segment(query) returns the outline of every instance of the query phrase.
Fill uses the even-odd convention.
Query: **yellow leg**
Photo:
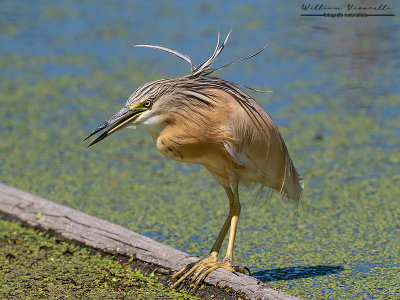
[[[219,253],[221,246],[229,228],[231,225],[231,219],[233,215],[232,208],[232,206],[234,202],[234,195],[230,187],[228,186],[224,186],[225,191],[228,197],[230,205],[230,210],[228,215],[223,226],[220,231],[216,240],[212,248],[211,253],[215,252]]]
[[[239,217],[241,209],[240,203],[235,201],[231,207],[232,215],[231,221],[230,232],[227,250],[226,255],[223,261],[226,262],[232,263],[233,257],[233,252],[234,244]]]
[[[227,250],[226,255],[222,262],[217,261],[212,264],[203,265],[192,277],[192,279],[195,283],[195,289],[207,275],[213,271],[219,268],[223,268],[228,270],[232,272],[238,271],[244,273],[244,269],[240,267],[232,267],[233,255],[233,251],[236,232],[239,217],[241,208],[239,202],[234,202],[236,203],[231,204],[230,211],[230,216],[232,213],[230,228],[230,232]]]
[[[208,257],[199,261],[193,265],[191,264],[187,266],[172,276],[173,280],[184,274],[181,278],[174,283],[170,288],[174,288],[178,286],[191,275],[191,281],[195,283],[195,289],[201,281],[211,272],[219,268],[224,268],[232,272],[238,271],[243,272],[243,268],[237,268],[232,266],[233,252],[236,231],[241,208],[240,206],[237,183],[235,184],[233,190],[228,186],[223,186],[226,192],[230,203],[230,212],[216,240]],[[225,257],[222,262],[218,262],[218,256],[221,246],[229,228],[230,230],[227,252]]]

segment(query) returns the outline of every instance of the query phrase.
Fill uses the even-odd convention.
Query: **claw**
[[[251,272],[249,268],[248,267],[236,266],[232,266],[235,272],[239,272],[240,273],[245,274],[245,272],[246,270],[251,277]]]
[[[248,267],[244,267],[243,269],[248,271],[249,276],[251,276],[251,272],[249,268]],[[243,272],[244,274],[246,273],[244,272]]]

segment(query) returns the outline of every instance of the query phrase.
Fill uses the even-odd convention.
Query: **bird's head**
[[[146,129],[152,133],[158,131],[167,124],[174,123],[174,111],[176,116],[179,115],[184,118],[197,116],[193,112],[195,107],[199,116],[205,115],[205,109],[212,105],[212,100],[199,90],[207,88],[219,88],[232,94],[240,97],[235,90],[228,87],[227,85],[221,84],[222,80],[208,77],[211,73],[217,70],[247,59],[255,56],[262,52],[266,46],[256,53],[245,58],[233,62],[218,68],[212,70],[211,66],[223,49],[229,37],[230,31],[221,45],[219,35],[217,45],[211,57],[196,67],[192,59],[188,56],[175,50],[163,46],[153,45],[133,45],[137,47],[146,47],[161,50],[174,55],[190,63],[191,67],[191,73],[183,77],[171,79],[164,79],[148,83],[142,86],[133,93],[129,98],[126,104],[121,110],[95,129],[85,140],[99,132],[105,130],[102,134],[95,139],[89,146],[96,144],[113,133],[123,128],[133,126],[141,127]],[[186,109],[187,113],[183,113]]]
[[[161,126],[168,120],[168,108],[170,96],[173,92],[170,88],[170,83],[171,79],[167,80],[160,80],[148,83],[139,88],[130,96],[125,105],[121,110],[112,116],[105,122],[100,125],[87,136],[85,140],[99,132],[105,130],[102,134],[97,137],[89,146],[92,146],[120,129],[133,126],[140,127],[151,130]]]

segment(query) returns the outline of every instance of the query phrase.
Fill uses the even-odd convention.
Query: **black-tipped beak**
[[[93,141],[87,146],[89,147],[97,143],[113,133],[124,127],[138,118],[140,114],[144,112],[144,109],[138,109],[127,107],[123,107],[117,114],[113,115],[110,119],[99,126],[88,135],[84,140],[84,141],[99,132],[109,127],[107,131],[104,132]]]
[[[103,132],[100,136],[98,136],[95,140],[91,142],[88,146],[89,147],[97,143],[102,140],[108,136],[108,133],[107,132]]]

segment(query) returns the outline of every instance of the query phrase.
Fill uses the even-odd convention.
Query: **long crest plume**
[[[199,75],[206,75],[205,73],[206,71],[210,71],[209,69],[212,64],[223,50],[228,40],[232,30],[230,30],[221,46],[220,43],[220,34],[218,33],[217,45],[212,56],[200,65],[194,70],[193,69],[189,77],[195,77]],[[207,72],[207,74],[211,74],[209,73]]]
[[[191,70],[194,71],[195,69],[195,65],[192,59],[187,55],[172,49],[167,47],[158,45],[140,44],[134,44],[131,46],[138,47],[144,47],[151,48],[163,51],[174,55],[190,63],[191,65]]]
[[[227,35],[223,43],[221,45],[220,35],[218,32],[217,40],[217,44],[213,53],[210,57],[198,66],[196,67],[193,60],[189,56],[178,51],[164,46],[144,44],[132,45],[135,47],[145,47],[160,50],[172,54],[188,62],[191,64],[191,73],[185,76],[191,79],[201,78],[206,79],[205,86],[210,87],[215,87],[224,90],[229,93],[236,96],[238,99],[257,113],[258,113],[258,109],[252,103],[247,96],[245,96],[235,88],[238,84],[222,80],[217,78],[207,76],[218,70],[251,58],[261,53],[267,47],[268,43],[261,49],[255,53],[244,58],[229,63],[217,68],[210,68],[224,48],[231,34],[232,30],[230,30]],[[257,91],[259,90],[245,86],[247,88]]]
[[[178,51],[172,49],[165,46],[158,45],[144,44],[134,44],[131,46],[138,47],[143,47],[155,49],[163,51],[176,56],[190,63],[191,67],[191,73],[186,76],[193,78],[200,76],[206,76],[216,71],[229,66],[251,58],[256,56],[262,52],[268,45],[268,43],[261,49],[255,53],[243,58],[224,65],[218,68],[212,69],[211,66],[220,54],[224,48],[230,36],[232,30],[230,30],[227,35],[223,43],[220,43],[220,35],[218,32],[217,44],[215,49],[212,55],[205,61],[196,67],[195,63],[189,56]],[[259,90],[253,89],[257,91]]]

